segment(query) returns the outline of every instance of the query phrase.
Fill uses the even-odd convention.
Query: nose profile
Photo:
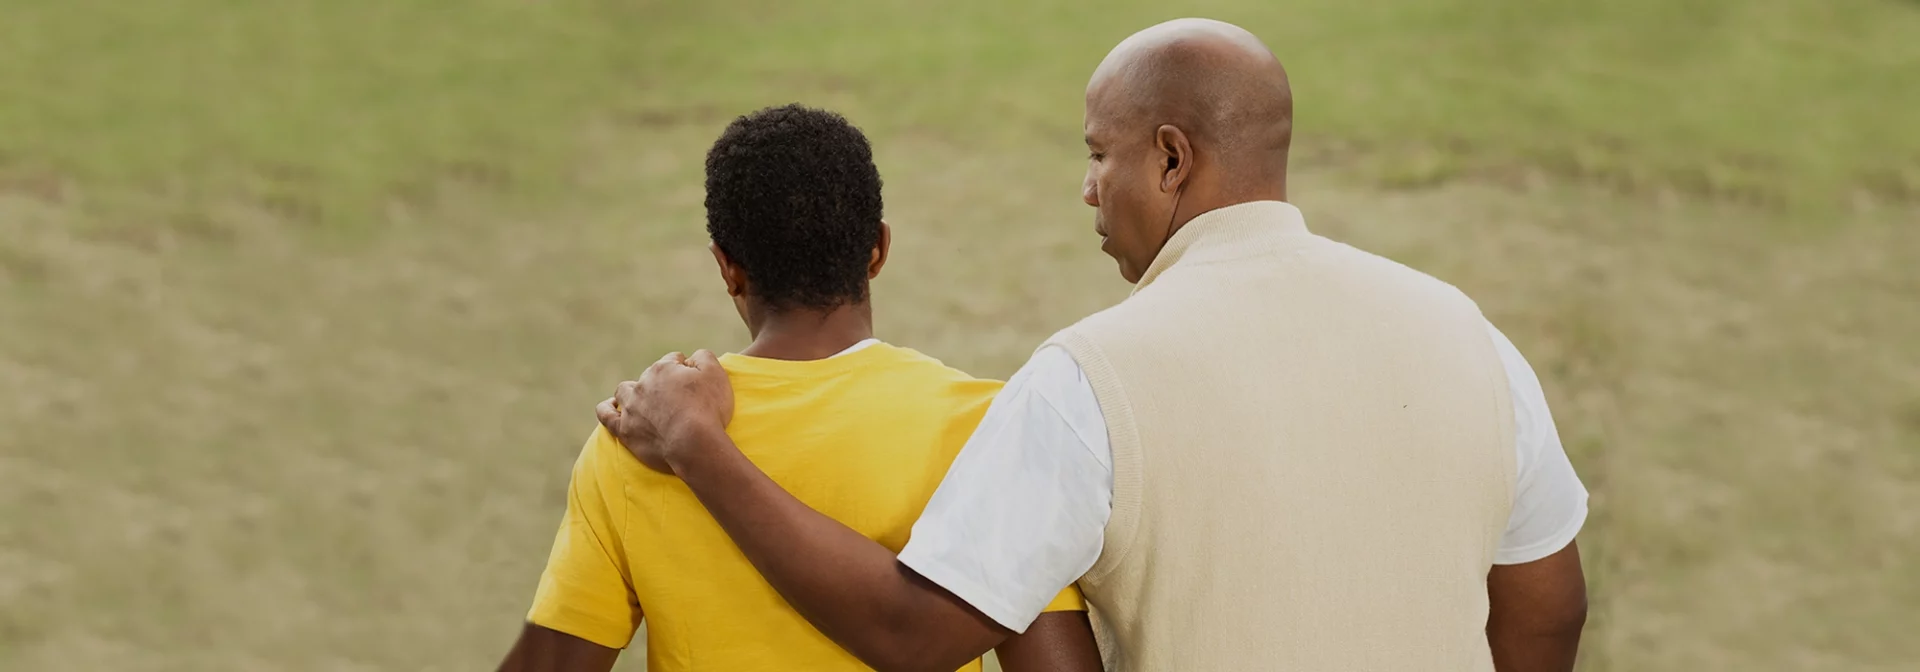
[[[1099,203],[1097,184],[1090,172],[1083,181],[1082,198],[1087,205],[1097,207]]]

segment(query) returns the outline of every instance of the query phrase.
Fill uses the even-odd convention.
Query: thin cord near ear
[[[1164,247],[1170,240],[1172,235],[1174,234],[1173,229],[1178,213],[1178,207],[1182,195],[1183,195],[1185,183],[1184,182],[1176,188],[1172,211],[1170,212],[1169,221],[1165,228],[1165,233],[1158,249],[1164,249]],[[1169,170],[1177,166],[1177,163],[1169,166]]]
[[[1175,198],[1172,211],[1170,212],[1169,221],[1165,229],[1165,233],[1159,247],[1161,250],[1170,241],[1171,237],[1174,233],[1173,229],[1175,221],[1177,218],[1179,201],[1184,189],[1184,184],[1180,187],[1176,188]]]

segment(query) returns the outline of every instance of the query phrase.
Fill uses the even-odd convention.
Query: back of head
[[[1292,98],[1285,70],[1261,39],[1239,26],[1215,20],[1190,18],[1170,21],[1144,29],[1116,45],[1091,78],[1096,85],[1109,77],[1120,97],[1122,113],[1142,123],[1176,124],[1227,162],[1241,162],[1252,168],[1269,167],[1284,170],[1284,157],[1291,140]]]
[[[841,115],[792,103],[761,110],[735,119],[715,142],[706,159],[706,206],[709,234],[714,244],[746,273],[752,298],[775,310],[822,309],[866,301],[870,260],[881,236],[882,210],[881,182],[867,138]]]

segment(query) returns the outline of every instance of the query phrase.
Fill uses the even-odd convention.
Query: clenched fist
[[[637,381],[621,382],[614,396],[600,403],[596,409],[600,423],[646,466],[667,473],[675,473],[674,464],[708,443],[704,439],[723,435],[733,412],[733,396],[729,379],[715,356],[707,350],[697,350],[690,358],[672,352],[650,366]]]

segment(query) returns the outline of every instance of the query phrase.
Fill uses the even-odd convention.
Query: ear
[[[709,248],[716,262],[729,295],[733,297],[741,297],[746,294],[748,286],[747,276],[744,268],[733,262],[717,244],[710,243]]]
[[[872,252],[868,272],[869,281],[878,276],[888,257],[890,251],[891,235],[890,225],[883,219],[880,223],[880,230],[876,245]]]
[[[1194,162],[1193,148],[1186,133],[1174,125],[1161,125],[1155,130],[1154,145],[1162,158],[1160,188],[1164,192],[1174,192],[1190,177]]]

